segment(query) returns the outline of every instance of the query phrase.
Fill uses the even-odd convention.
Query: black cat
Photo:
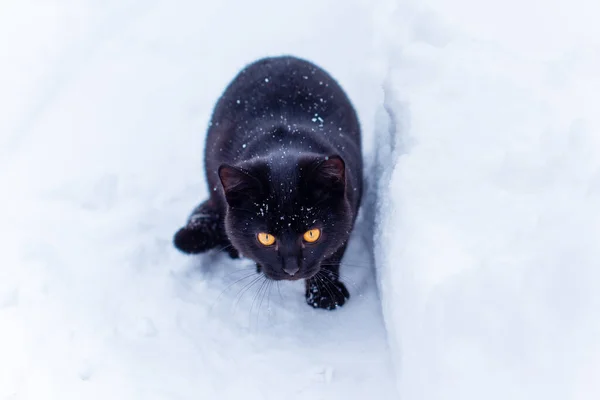
[[[343,90],[329,74],[312,63],[293,57],[277,57],[258,60],[244,68],[228,86],[216,105],[208,131],[205,153],[205,167],[211,196],[193,211],[186,225],[175,234],[174,245],[185,253],[200,253],[216,247],[226,248],[233,258],[239,254],[256,262],[258,271],[273,280],[289,280],[306,279],[306,300],[311,306],[328,309],[343,305],[350,294],[339,278],[339,266],[360,205],[362,192],[362,162],[360,128],[355,110]]]

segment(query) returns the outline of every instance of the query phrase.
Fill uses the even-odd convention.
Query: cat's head
[[[242,254],[258,263],[267,277],[276,280],[293,280],[311,277],[318,273],[325,258],[329,257],[348,240],[353,218],[346,194],[346,173],[344,161],[338,156],[303,155],[293,159],[277,157],[256,160],[239,166],[222,165],[219,169],[219,174],[228,206],[225,218],[225,230],[234,247]]]

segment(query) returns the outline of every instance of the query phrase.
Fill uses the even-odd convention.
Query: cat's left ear
[[[325,158],[326,159],[318,164],[315,177],[321,183],[328,185],[336,186],[341,188],[345,188],[346,181],[345,178],[345,163],[341,157],[337,155],[333,155]]]
[[[337,155],[333,155],[317,161],[314,168],[308,176],[308,187],[312,190],[315,197],[321,197],[333,194],[341,194],[345,193],[346,183],[345,163],[341,157]]]

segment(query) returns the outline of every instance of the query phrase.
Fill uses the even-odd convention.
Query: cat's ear
[[[319,163],[316,170],[316,178],[320,180],[325,184],[330,185],[345,187],[345,164],[343,160],[340,156],[335,155],[324,158],[326,159]]]
[[[228,204],[233,207],[238,206],[249,200],[256,198],[261,193],[261,184],[259,180],[240,168],[224,164],[219,167],[218,172]]]
[[[314,168],[308,176],[308,188],[311,188],[315,197],[320,197],[337,194],[345,194],[346,182],[345,164],[342,158],[336,154],[316,161]]]

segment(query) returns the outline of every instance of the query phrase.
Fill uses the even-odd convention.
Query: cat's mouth
[[[294,281],[308,278],[303,274],[299,274],[289,275],[284,273],[278,274],[276,274],[264,272],[264,276],[269,279],[276,281]]]
[[[282,271],[281,273],[275,273],[271,272],[263,271],[264,276],[269,279],[277,281],[283,280],[290,281],[294,281],[312,278],[318,274],[320,270],[320,266],[318,266],[305,271],[296,273],[292,275],[286,273]]]
[[[289,275],[287,276],[282,276],[284,277],[280,280],[285,280],[294,281],[298,280],[305,279],[304,276],[300,275],[289,276]]]

